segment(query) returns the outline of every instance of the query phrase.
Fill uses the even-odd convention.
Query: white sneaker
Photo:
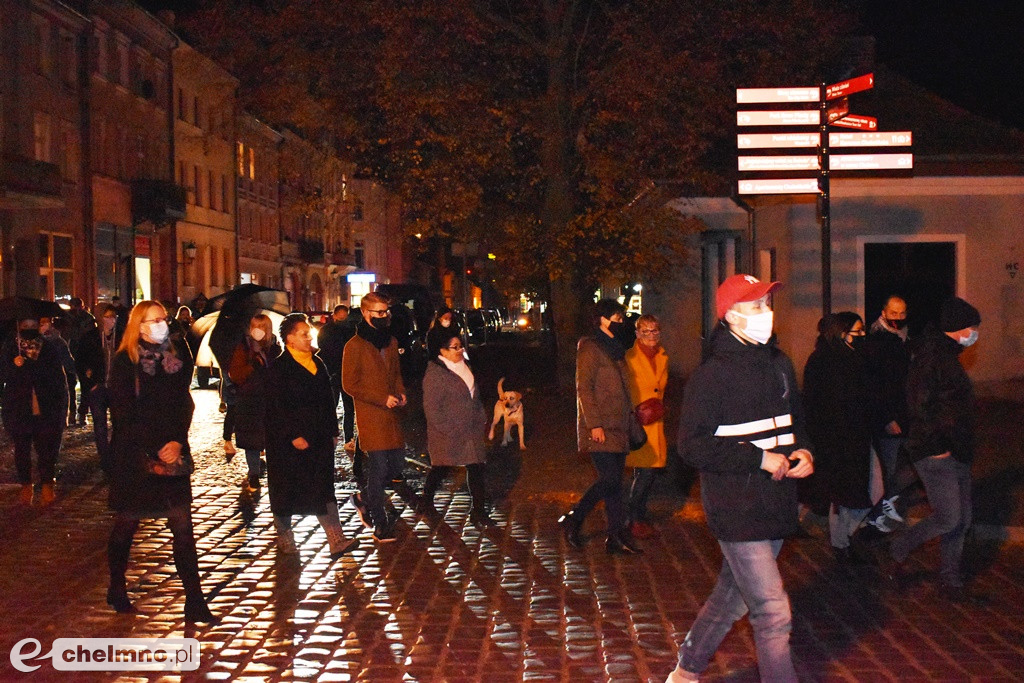
[[[896,522],[900,523],[904,522],[904,518],[899,514],[895,506],[895,501],[900,497],[897,495],[882,501],[882,509],[886,517]]]
[[[887,526],[886,522],[888,518],[883,514],[872,520],[867,521],[868,524],[874,527],[879,531],[887,534],[892,532],[893,530]]]
[[[689,683],[699,681],[699,677],[677,666],[669,675],[665,683]]]

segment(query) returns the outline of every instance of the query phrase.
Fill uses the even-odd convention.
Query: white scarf
[[[475,379],[473,373],[465,361],[454,363],[439,355],[438,357],[448,369],[455,373],[463,380],[470,392],[471,397],[475,397]]]

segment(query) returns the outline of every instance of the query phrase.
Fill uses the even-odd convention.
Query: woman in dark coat
[[[190,479],[193,468],[188,439],[194,406],[189,390],[193,361],[184,341],[170,341],[166,309],[157,301],[141,301],[131,310],[120,346],[113,359],[108,381],[113,427],[112,447],[113,455],[109,483],[109,505],[116,515],[108,546],[110,577],[107,602],[119,612],[134,612],[126,591],[125,574],[133,537],[141,518],[165,518],[172,533],[174,563],[186,592],[185,619],[189,622],[214,622],[201,589],[191,514],[192,497]]]
[[[862,319],[854,312],[839,312],[822,321],[816,347],[805,365],[803,398],[809,435],[815,446],[817,476],[823,477],[831,504],[830,519],[831,543],[837,558],[842,562],[850,561],[849,539],[872,505],[869,491],[871,471],[871,438],[876,404],[863,354],[857,350],[865,333]]]
[[[269,363],[280,355],[281,348],[273,334],[271,318],[264,314],[256,314],[251,320],[247,335],[234,350],[228,370],[228,376],[235,388],[236,395],[233,407],[237,447],[244,449],[248,472],[246,479],[247,489],[252,493],[260,487],[261,452],[266,449],[266,376]]]
[[[0,358],[0,382],[3,386],[2,401],[2,419],[4,428],[14,444],[14,459],[21,488],[19,498],[21,503],[29,505],[33,502],[32,465],[31,452],[34,444],[37,457],[36,465],[40,483],[39,504],[48,506],[55,498],[54,484],[56,464],[68,411],[69,399],[64,369],[57,346],[41,334],[39,319],[25,319],[17,322],[17,329],[14,337],[4,348]]]
[[[334,453],[339,432],[331,380],[323,361],[313,353],[310,327],[305,314],[293,313],[285,317],[280,326],[280,334],[286,348],[270,365],[266,378],[267,407],[266,434],[269,497],[276,528],[279,552],[286,554],[298,553],[290,523],[293,515],[316,515],[327,536],[332,560],[337,559],[357,545],[356,539],[348,539],[343,535],[338,513],[334,487],[335,464]]]
[[[577,429],[579,451],[589,454],[599,477],[573,509],[559,519],[566,540],[573,548],[583,548],[581,529],[586,516],[603,499],[608,520],[606,551],[610,554],[635,554],[641,552],[627,528],[622,493],[622,480],[627,452],[629,451],[628,422],[632,407],[629,392],[625,353],[636,337],[624,324],[625,308],[615,300],[603,299],[595,304],[594,316],[595,335],[580,339],[577,350],[576,381],[578,414]]]
[[[463,342],[457,328],[447,328],[449,332],[433,334],[428,351],[429,360],[423,382],[423,401],[427,424],[428,450],[431,462],[419,507],[421,513],[434,512],[433,501],[437,489],[444,478],[455,466],[465,466],[472,503],[470,521],[479,528],[496,524],[486,511],[485,447],[484,440],[487,418],[474,376],[465,359]]]

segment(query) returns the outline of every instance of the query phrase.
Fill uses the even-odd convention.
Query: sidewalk
[[[502,526],[483,534],[468,525],[469,497],[455,482],[437,496],[445,519],[427,524],[394,498],[402,517],[398,542],[376,547],[349,505],[341,509],[346,533],[360,536],[360,548],[331,566],[323,533],[312,517],[298,525],[301,558],[295,564],[277,557],[267,497],[252,500],[241,493],[242,457],[224,463],[215,391],[196,391],[197,411],[191,440],[197,459],[194,513],[203,580],[221,624],[188,630],[182,621],[183,591],[171,568],[170,534],[159,522],[143,524],[133,548],[128,587],[141,613],[117,616],[105,604],[106,493],[86,438],[71,432],[58,487],[59,501],[47,510],[18,508],[16,486],[0,486],[0,614],[0,680],[482,681],[662,681],[674,665],[677,647],[713,584],[721,562],[717,546],[706,530],[698,502],[681,500],[664,477],[653,507],[659,532],[640,557],[608,557],[602,547],[603,516],[596,513],[586,526],[592,540],[583,553],[566,548],[555,521],[593,479],[589,463],[574,452],[573,399],[543,391],[527,395],[527,451],[496,450],[490,464],[494,494],[507,493],[493,515]],[[936,599],[929,579],[938,555],[933,547],[913,558],[925,581],[900,595],[883,591],[871,570],[852,578],[836,570],[823,538],[789,540],[780,559],[794,609],[793,648],[801,681],[1024,681],[1024,547],[979,540],[967,552],[975,587],[995,598],[988,608],[953,606]],[[55,637],[197,637],[203,646],[200,671],[181,676],[60,673],[46,660],[34,674],[20,674],[10,666],[11,645],[27,636],[40,640],[46,652]],[[707,674],[709,681],[756,681],[757,675],[751,631],[745,619],[727,638]],[[350,490],[345,455],[339,454],[338,500]],[[10,449],[0,449],[7,483]]]

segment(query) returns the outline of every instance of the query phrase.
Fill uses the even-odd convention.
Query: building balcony
[[[186,188],[177,185],[170,181],[154,179],[138,179],[131,182],[132,205],[132,213],[133,223],[137,225],[149,221],[155,225],[164,225],[185,217],[187,193]]]
[[[4,155],[0,164],[0,208],[59,208],[64,206],[63,183],[59,167],[55,164],[38,161],[14,155]]]
[[[330,255],[330,263],[341,266],[355,266],[355,255],[346,251],[342,251],[338,252],[332,252]]]

